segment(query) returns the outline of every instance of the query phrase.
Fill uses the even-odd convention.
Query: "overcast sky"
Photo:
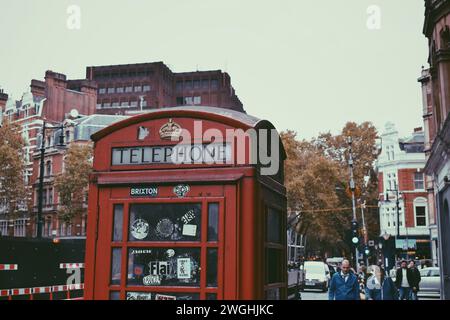
[[[297,131],[300,137],[309,138],[321,132],[338,132],[347,121],[371,121],[380,129],[388,121],[395,122],[402,135],[410,134],[415,126],[422,126],[420,85],[417,81],[422,65],[427,66],[427,42],[422,33],[424,6],[424,0],[271,0],[126,0],[0,0],[0,86],[18,100],[32,78],[43,79],[46,69],[64,73],[71,79],[85,77],[85,66],[163,61],[175,72],[215,69],[226,70],[231,76],[233,85],[247,112],[252,115],[270,120],[280,130],[291,129]],[[69,15],[66,9],[71,5],[78,5],[81,11],[81,29],[71,29],[67,27]],[[380,9],[380,29],[369,29],[367,25],[376,26],[376,14],[366,12],[372,4]]]

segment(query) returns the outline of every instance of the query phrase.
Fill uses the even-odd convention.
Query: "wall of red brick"
[[[417,169],[401,169],[399,170],[398,171],[398,176],[399,190],[404,191],[411,191],[415,190],[414,183],[414,175],[417,171]]]

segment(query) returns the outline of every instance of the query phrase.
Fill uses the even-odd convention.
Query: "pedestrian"
[[[384,269],[378,266],[372,266],[372,275],[367,279],[366,292],[366,300],[398,300],[398,291],[394,283],[390,277],[386,275]]]
[[[371,275],[368,271],[367,267],[363,264],[360,268],[360,272],[358,273],[358,277],[361,295],[365,296],[367,295],[366,290],[366,285],[368,277]]]
[[[413,281],[411,285],[410,298],[412,300],[418,300],[418,298],[417,294],[419,290],[419,286],[421,279],[420,271],[416,268],[414,259],[413,261],[412,259],[409,264],[409,269],[411,272],[413,277]]]
[[[347,260],[343,260],[341,266],[341,272],[334,274],[331,280],[329,288],[329,300],[360,300],[358,277],[354,273],[350,272],[350,262]]]
[[[402,259],[401,266],[396,272],[396,277],[395,284],[396,286],[399,290],[399,300],[409,300],[410,298],[410,293],[411,289],[413,286],[414,282],[413,275],[411,270],[407,268],[407,263],[404,259],[403,261]]]

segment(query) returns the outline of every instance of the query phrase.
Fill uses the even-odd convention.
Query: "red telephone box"
[[[149,299],[154,300],[185,299],[286,299],[287,283],[286,248],[286,191],[284,186],[283,163],[286,156],[278,135],[264,137],[264,132],[274,132],[273,124],[242,113],[224,109],[205,107],[179,107],[158,110],[132,117],[112,125],[94,134],[94,171],[90,178],[88,226],[86,243],[85,280],[85,299]],[[265,152],[271,161],[259,156]],[[276,169],[263,172],[270,166]]]

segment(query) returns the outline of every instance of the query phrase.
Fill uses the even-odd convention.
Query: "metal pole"
[[[363,227],[364,243],[365,247],[368,247],[368,242],[367,231],[365,221],[364,210],[362,200],[361,202],[361,207],[362,221]],[[366,266],[368,266],[368,256],[366,253]]]
[[[42,236],[42,218],[43,200],[43,196],[44,174],[44,167],[45,145],[45,133],[46,125],[45,121],[43,122],[42,137],[40,153],[40,169],[39,178],[38,201],[37,224],[37,237],[39,240]]]
[[[352,142],[351,137],[348,138],[349,150],[349,162],[348,160],[350,175],[350,187],[352,194],[352,202],[353,220],[357,221],[356,209],[355,196],[355,185],[353,171],[353,167],[352,148],[351,146]],[[358,249],[356,245],[355,248],[355,271],[358,272]]]

